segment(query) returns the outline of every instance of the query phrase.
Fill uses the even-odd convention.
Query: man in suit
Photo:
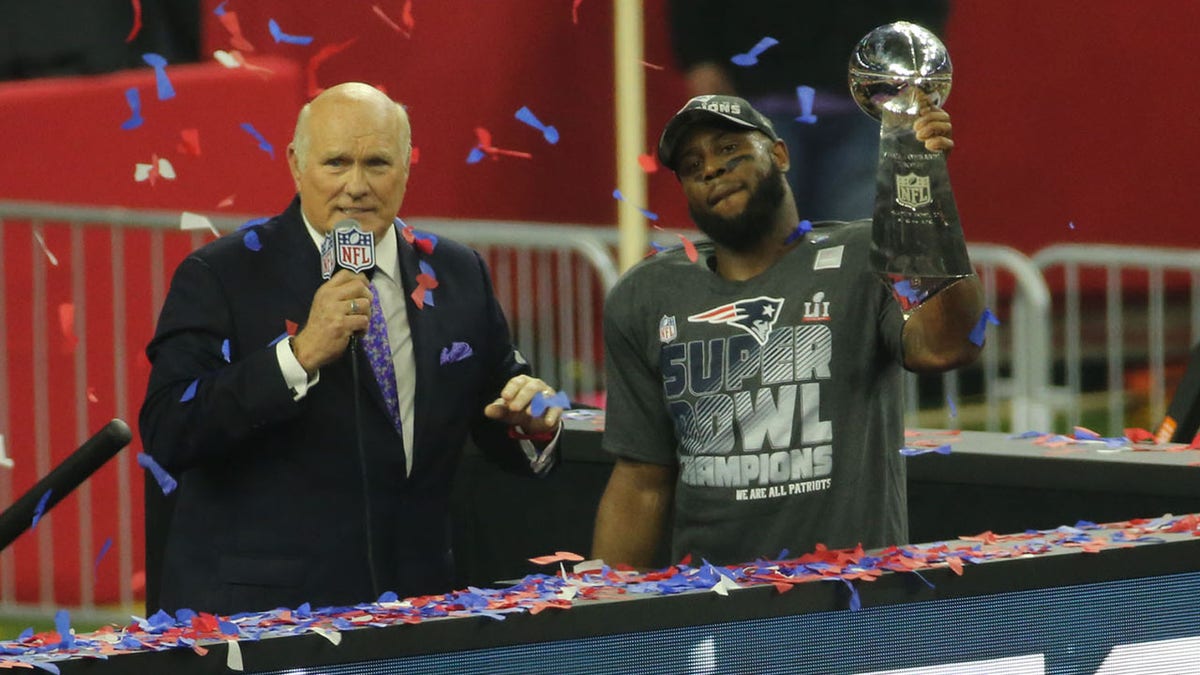
[[[405,110],[377,89],[350,82],[325,91],[301,110],[288,157],[298,196],[285,211],[264,224],[222,238],[192,253],[177,269],[147,353],[153,365],[139,426],[147,452],[179,480],[178,498],[166,544],[160,605],[224,613],[312,603],[317,606],[373,600],[381,591],[396,591],[401,597],[449,591],[452,567],[448,505],[451,478],[468,432],[480,449],[507,468],[542,473],[551,466],[561,410],[553,408],[536,418],[530,408],[535,395],[554,391],[535,377],[512,343],[485,266],[477,253],[454,242],[412,232],[397,219],[408,179],[411,133]],[[375,236],[376,269],[372,278],[343,269],[322,282],[319,246],[326,233],[348,218]],[[362,336],[360,348],[348,349],[354,335]]]

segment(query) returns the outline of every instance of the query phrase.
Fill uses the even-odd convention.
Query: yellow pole
[[[645,146],[645,95],[643,61],[643,0],[615,0],[614,15],[614,53],[617,186],[624,199],[618,202],[618,261],[622,273],[643,258],[648,245],[647,225],[644,217],[638,209],[647,207],[647,179],[637,160]]]

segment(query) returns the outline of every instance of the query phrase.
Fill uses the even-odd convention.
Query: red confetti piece
[[[346,49],[356,42],[358,38],[352,38],[345,42],[326,46],[321,48],[309,61],[306,68],[308,97],[314,98],[324,90],[317,83],[316,71],[324,61]]]
[[[298,328],[298,324],[290,320],[285,320],[285,327],[286,333],[290,336],[295,336]]]
[[[217,204],[217,208],[227,208],[233,206],[236,195],[230,195]]]
[[[963,572],[963,566],[961,558],[952,556],[946,558],[946,561],[951,570],[958,576],[962,576]]]
[[[580,562],[584,560],[583,556],[567,551],[559,551],[551,555],[541,556],[533,558],[529,558],[530,562],[540,565],[550,564],[563,561],[576,562]]]
[[[654,156],[649,154],[643,154],[638,156],[638,162],[641,168],[647,173],[656,173],[659,167],[657,162]]]
[[[661,71],[666,69],[664,66],[659,65],[642,60],[640,63],[645,66],[652,69]]]
[[[142,11],[141,0],[132,0],[133,20],[131,30],[125,39],[125,43],[131,43],[136,36],[140,32],[142,25]]]
[[[201,156],[201,150],[198,129],[191,128],[181,130],[180,135],[182,140],[177,146],[178,151],[182,154],[196,156]]]
[[[411,151],[410,160],[410,166],[415,165],[419,162],[420,152],[418,147],[413,146]]]
[[[486,128],[480,127],[476,127],[475,132],[478,142],[476,147],[485,153],[494,160],[497,160],[499,155],[503,155],[529,159],[533,156],[529,153],[498,148],[492,144],[492,135]]]
[[[578,25],[579,21],[578,10],[583,0],[573,0],[572,9],[572,18],[573,24]]]
[[[230,35],[230,44],[235,49],[245,51],[255,51],[254,47],[243,35],[239,23],[236,12],[226,11],[218,17],[220,22]]]
[[[58,314],[60,327],[63,339],[63,348],[64,354],[69,354],[73,353],[78,343],[78,339],[74,332],[75,310],[73,303],[61,303],[58,307]]]
[[[86,394],[87,400],[91,403],[98,403],[99,399],[97,395],[95,387],[88,386],[86,390]]]

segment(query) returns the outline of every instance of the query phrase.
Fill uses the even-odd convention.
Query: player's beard
[[[786,194],[784,174],[773,162],[768,173],[749,196],[742,212],[728,217],[721,216],[711,212],[699,212],[689,204],[689,213],[699,229],[717,244],[737,252],[746,252],[756,247],[774,230],[776,213]]]

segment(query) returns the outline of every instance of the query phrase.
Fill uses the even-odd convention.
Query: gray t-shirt
[[[901,544],[907,541],[905,473],[903,459],[901,310],[869,263],[870,222],[820,224],[778,262],[752,280],[725,281],[705,264],[714,251],[710,243],[697,244],[702,260],[692,264],[680,249],[664,252],[635,266],[614,287],[606,302],[604,326],[607,381],[605,449],[620,457],[679,468],[675,499],[672,556],[676,560],[688,553],[716,564],[732,564],[776,555],[787,548],[793,557],[811,551],[818,542],[833,548]]]

